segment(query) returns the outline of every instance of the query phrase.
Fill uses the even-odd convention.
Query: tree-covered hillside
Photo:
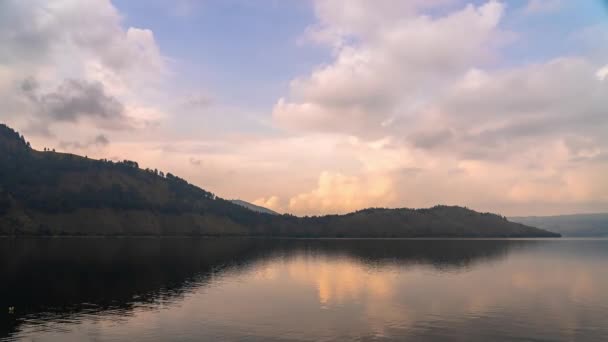
[[[428,209],[368,209],[345,215],[332,215],[316,217],[298,217],[291,215],[275,215],[256,212],[216,196],[170,173],[164,174],[155,170],[141,170],[136,162],[126,160],[118,162],[91,159],[71,154],[33,150],[24,137],[5,125],[0,125],[0,235],[181,235],[210,236],[239,235],[317,237],[528,237],[557,236],[546,231],[510,222],[498,215],[474,212],[465,208],[441,206]]]

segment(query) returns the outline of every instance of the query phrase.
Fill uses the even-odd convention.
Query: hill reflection
[[[538,242],[523,240],[309,240],[273,239],[171,239],[104,239],[87,238],[83,239],[0,239],[0,271],[2,275],[0,294],[2,311],[0,315],[0,337],[6,337],[18,330],[21,324],[54,320],[76,321],[82,315],[101,317],[111,315],[119,319],[130,314],[134,308],[158,308],[178,302],[188,292],[214,283],[228,273],[240,272],[254,264],[277,258],[318,257],[347,260],[373,268],[422,266],[440,271],[461,272],[482,263],[500,259],[514,249],[529,247]]]

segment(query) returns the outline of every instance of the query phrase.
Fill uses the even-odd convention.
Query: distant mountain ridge
[[[512,217],[508,218],[512,221],[553,231],[568,237],[608,237],[608,213],[596,213],[592,214],[578,214],[568,215],[546,216]]]
[[[461,207],[438,206],[427,209],[367,209],[344,215],[301,217],[256,212],[197,187],[170,173],[140,169],[137,162],[126,160],[119,162],[91,159],[71,154],[34,150],[19,133],[0,123],[0,235],[19,236],[23,235],[184,236],[241,236],[402,238],[429,237],[557,237],[559,234],[509,221],[500,215],[480,213]]]
[[[274,215],[278,215],[280,214],[276,212],[267,208],[250,203],[242,200],[234,199],[233,200],[229,200],[233,203],[242,206],[255,212],[270,214]]]

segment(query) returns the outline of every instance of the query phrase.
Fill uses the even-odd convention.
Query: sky
[[[96,158],[137,160],[141,166],[173,173],[221,197],[242,199],[284,213],[307,215],[343,213],[368,207],[428,207],[439,204],[456,205],[508,215],[546,215],[608,211],[608,3],[598,0],[192,0],[0,0],[0,121],[23,133],[35,149],[49,148]]]

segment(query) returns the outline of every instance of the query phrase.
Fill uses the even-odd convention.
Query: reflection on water
[[[0,338],[64,341],[97,340],[249,340],[391,340],[438,341],[442,340],[471,341],[501,340],[590,341],[608,340],[608,275],[605,271],[608,258],[608,240],[330,240],[246,239],[0,239]]]

